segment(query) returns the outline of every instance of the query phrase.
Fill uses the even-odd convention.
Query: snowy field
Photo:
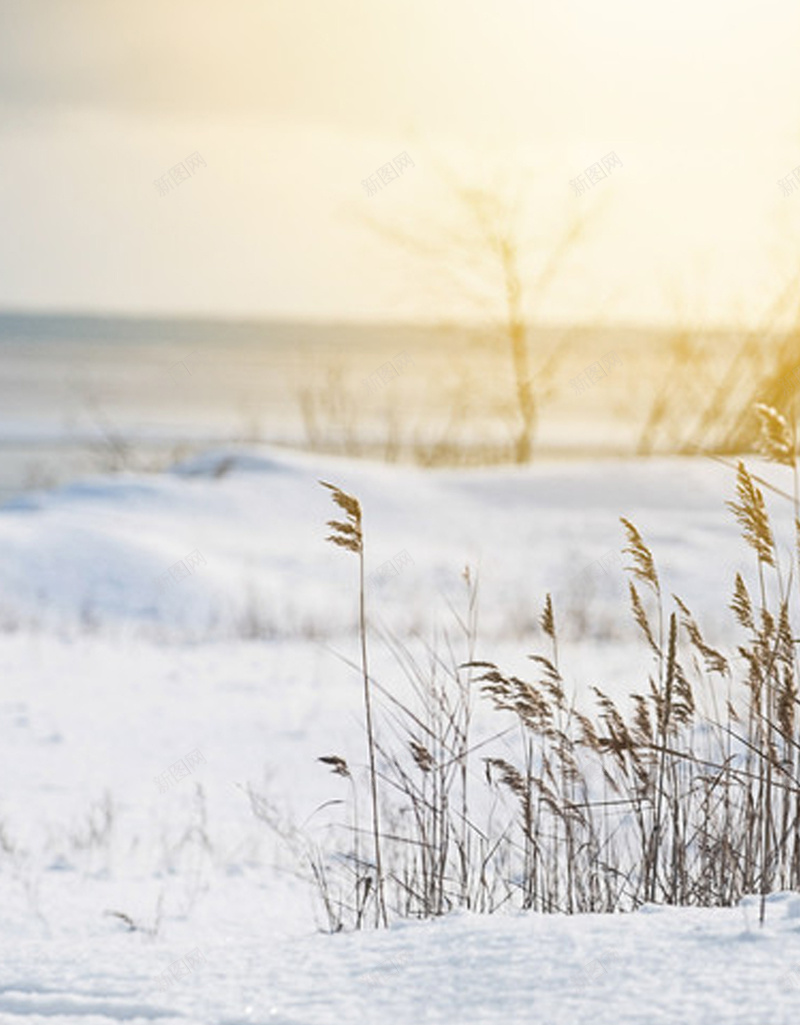
[[[0,1023],[144,1021],[280,1025],[524,1022],[787,1024],[800,1014],[800,894],[772,897],[762,930],[754,902],[726,910],[645,908],[625,916],[453,915],[428,923],[397,922],[387,931],[327,935],[312,891],[297,877],[288,850],[253,816],[246,790],[253,785],[300,825],[339,793],[338,782],[316,758],[336,751],[358,766],[365,759],[357,659],[355,561],[324,541],[333,505],[318,479],[331,481],[360,498],[364,512],[373,673],[392,688],[398,671],[382,635],[413,645],[444,644],[464,599],[463,567],[480,579],[480,627],[476,655],[515,669],[544,644],[536,622],[545,590],[553,591],[562,627],[564,676],[582,702],[591,683],[620,696],[643,687],[649,660],[625,608],[619,515],[635,522],[656,556],[665,591],[683,597],[712,641],[730,651],[735,638],[727,605],[735,572],[753,569],[725,502],[733,496],[733,471],[701,460],[543,462],[522,470],[422,471],[254,448],[210,453],[160,475],[94,477],[51,492],[29,493],[0,508]],[[770,499],[780,530],[789,527],[786,503]],[[758,471],[783,484],[778,471]]]

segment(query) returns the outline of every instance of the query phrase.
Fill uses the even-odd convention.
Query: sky
[[[464,183],[511,182],[523,197],[527,297],[536,316],[552,320],[761,324],[799,267],[793,240],[800,220],[800,169],[796,191],[784,196],[777,183],[800,165],[800,6],[793,0],[673,0],[667,5],[628,0],[131,0],[0,0],[0,308],[331,319],[457,318],[471,316],[471,297],[449,287],[447,270],[460,255],[443,247],[434,263],[403,254],[367,221],[429,232],[455,215],[442,166]],[[587,224],[545,291],[535,288],[536,272],[577,217]],[[403,152],[413,160],[398,178],[369,196],[361,182]],[[577,196],[572,181],[611,152],[619,158],[612,172]],[[193,173],[167,191],[155,183],[195,153]]]

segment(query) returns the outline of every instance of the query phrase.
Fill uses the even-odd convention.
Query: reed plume
[[[376,878],[377,907],[375,912],[379,923],[388,924],[385,902],[382,870],[377,776],[375,755],[376,747],[373,723],[371,692],[367,653],[364,563],[364,551],[361,508],[359,501],[336,486],[320,480],[321,485],[330,491],[333,501],[345,514],[345,520],[329,520],[328,525],[332,531],[327,540],[356,554],[359,560],[359,627],[366,729],[368,746],[373,835]]]

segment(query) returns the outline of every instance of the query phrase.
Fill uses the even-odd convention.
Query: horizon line
[[[173,311],[71,308],[23,307],[0,305],[0,318],[99,320],[162,321],[181,323],[208,323],[267,324],[292,326],[373,328],[401,327],[415,329],[481,331],[490,326],[486,321],[460,320],[445,317],[435,318],[328,316],[249,312],[245,313]],[[525,321],[526,326],[550,330],[617,330],[656,333],[673,333],[678,330],[687,329],[703,332],[745,333],[750,334],[766,330],[763,326],[747,325],[740,323],[667,321],[655,320],[650,322],[621,318],[617,320],[557,320],[544,318],[539,320],[529,319]],[[789,326],[771,329],[779,333],[791,333],[795,328]]]

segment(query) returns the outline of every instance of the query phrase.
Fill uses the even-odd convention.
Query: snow
[[[565,602],[590,598],[578,574],[622,543],[619,515],[634,520],[653,549],[668,586],[717,625],[721,619],[717,594],[730,588],[734,573],[749,566],[732,519],[723,502],[733,494],[733,472],[713,463],[687,459],[542,464],[525,471],[428,472],[257,449],[248,454],[220,451],[185,464],[173,473],[150,477],[127,475],[83,481],[56,491],[28,494],[5,505],[0,516],[0,595],[15,615],[49,626],[78,622],[85,618],[134,622],[183,635],[230,636],[243,616],[257,614],[271,635],[325,633],[335,636],[352,624],[352,566],[324,541],[325,523],[334,511],[327,493],[315,482],[328,478],[360,498],[364,509],[368,573],[405,551],[408,567],[393,579],[374,583],[378,611],[403,628],[430,621],[441,609],[441,594],[455,595],[466,563],[481,571],[484,636],[520,636],[534,617],[546,589],[562,594]],[[180,586],[159,587],[159,577],[194,551],[204,560]],[[601,592],[614,582],[608,573],[593,583]]]
[[[447,602],[462,608],[464,564],[479,570],[481,584],[480,657],[512,665],[542,646],[534,624],[545,589],[554,589],[569,640],[562,651],[568,678],[580,692],[593,682],[623,694],[639,684],[647,658],[621,606],[622,564],[610,558],[606,572],[591,564],[620,547],[619,514],[634,520],[653,549],[667,592],[680,593],[712,638],[730,649],[736,636],[725,606],[735,572],[753,569],[724,503],[733,493],[733,472],[717,463],[690,459],[544,463],[521,470],[423,471],[258,448],[213,452],[160,475],[100,477],[17,499],[0,510],[0,874],[0,1023],[144,1021],[289,1025],[437,1022],[749,1023],[796,1021],[800,1004],[800,896],[771,896],[763,930],[752,900],[730,910],[647,908],[626,916],[454,915],[428,923],[396,922],[385,932],[326,935],[313,898],[286,849],[251,813],[246,786],[268,794],[294,823],[312,822],[315,809],[341,792],[317,756],[337,752],[363,762],[360,688],[348,659],[356,657],[355,559],[324,541],[334,507],[318,480],[330,480],[361,499],[370,573],[404,552],[399,571],[369,580],[371,622],[414,644],[453,626]],[[393,687],[398,673],[375,632],[372,647],[375,678]],[[189,755],[192,769],[163,790],[158,778]],[[770,496],[780,533],[786,538],[788,506]]]
[[[785,893],[770,900],[769,925],[759,931],[755,907],[721,911],[648,909],[626,916],[562,917],[534,915],[480,917],[458,914],[434,922],[398,925],[383,933],[284,936],[258,913],[249,913],[245,894],[229,886],[227,917],[222,908],[171,926],[168,937],[155,941],[127,931],[88,934],[18,941],[4,951],[0,997],[0,1021],[160,1020],[164,1022],[293,1025],[375,1022],[495,1023],[499,1022],[576,1023],[726,1023],[788,1023],[796,1021],[800,991],[797,897]],[[193,948],[203,958],[190,973],[161,990],[157,976]]]

